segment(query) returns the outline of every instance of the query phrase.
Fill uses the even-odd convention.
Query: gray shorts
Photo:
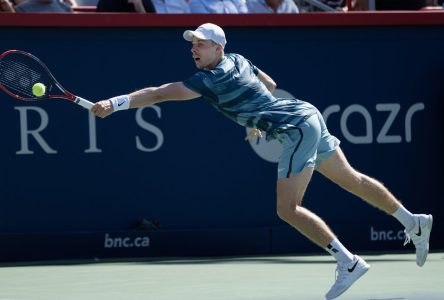
[[[329,133],[322,115],[318,110],[317,114],[310,117],[304,122],[299,125],[295,128],[281,133],[276,136],[277,140],[281,142],[283,149],[278,165],[278,178],[288,178],[291,174],[296,175],[300,173],[305,167],[311,167],[316,168],[321,162],[327,158],[336,150],[340,143],[338,139]]]

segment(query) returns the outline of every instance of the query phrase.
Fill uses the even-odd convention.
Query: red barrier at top
[[[0,13],[0,26],[27,27],[169,27],[196,26],[206,22],[211,22],[223,26],[257,27],[262,26],[387,26],[430,25],[444,25],[444,11],[421,11],[373,12],[354,12],[287,14],[234,14],[230,15],[224,14],[148,14],[126,13],[84,13],[62,14],[34,13]]]

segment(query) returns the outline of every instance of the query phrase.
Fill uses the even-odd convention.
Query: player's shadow
[[[56,265],[75,265],[88,264],[109,263],[163,265],[205,265],[228,264],[236,263],[241,264],[329,264],[336,264],[336,262],[330,255],[291,255],[273,256],[241,256],[219,257],[160,257],[138,258],[103,258],[97,257],[89,259],[54,261],[17,262],[0,263],[0,268],[5,267],[35,266]],[[365,257],[365,260],[370,263],[381,262],[410,262],[415,261],[415,257],[413,253],[411,258],[383,256],[374,256]],[[376,300],[387,300],[385,299],[373,299]]]

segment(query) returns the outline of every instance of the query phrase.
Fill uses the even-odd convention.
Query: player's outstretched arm
[[[166,101],[176,101],[189,100],[197,98],[201,96],[200,94],[193,91],[189,89],[181,82],[176,82],[174,83],[169,83],[162,85],[159,87],[149,87],[129,94],[130,102],[129,108],[135,108],[147,106]]]
[[[116,111],[125,109],[143,107],[166,101],[177,101],[194,99],[200,97],[201,95],[189,89],[181,82],[174,82],[165,84],[158,87],[150,87],[139,90],[130,94],[115,97],[105,100],[97,102],[92,108],[91,110],[96,116],[104,118]]]

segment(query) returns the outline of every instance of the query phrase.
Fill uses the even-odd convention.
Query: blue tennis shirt
[[[257,76],[259,69],[248,60],[239,54],[226,54],[214,70],[203,70],[198,72],[183,82],[186,87],[202,95],[203,98],[208,100],[215,108],[227,117],[242,126],[257,128],[267,133],[267,138],[270,139],[283,131],[297,127],[300,123],[316,113],[317,109],[309,103],[293,98],[275,98]]]

